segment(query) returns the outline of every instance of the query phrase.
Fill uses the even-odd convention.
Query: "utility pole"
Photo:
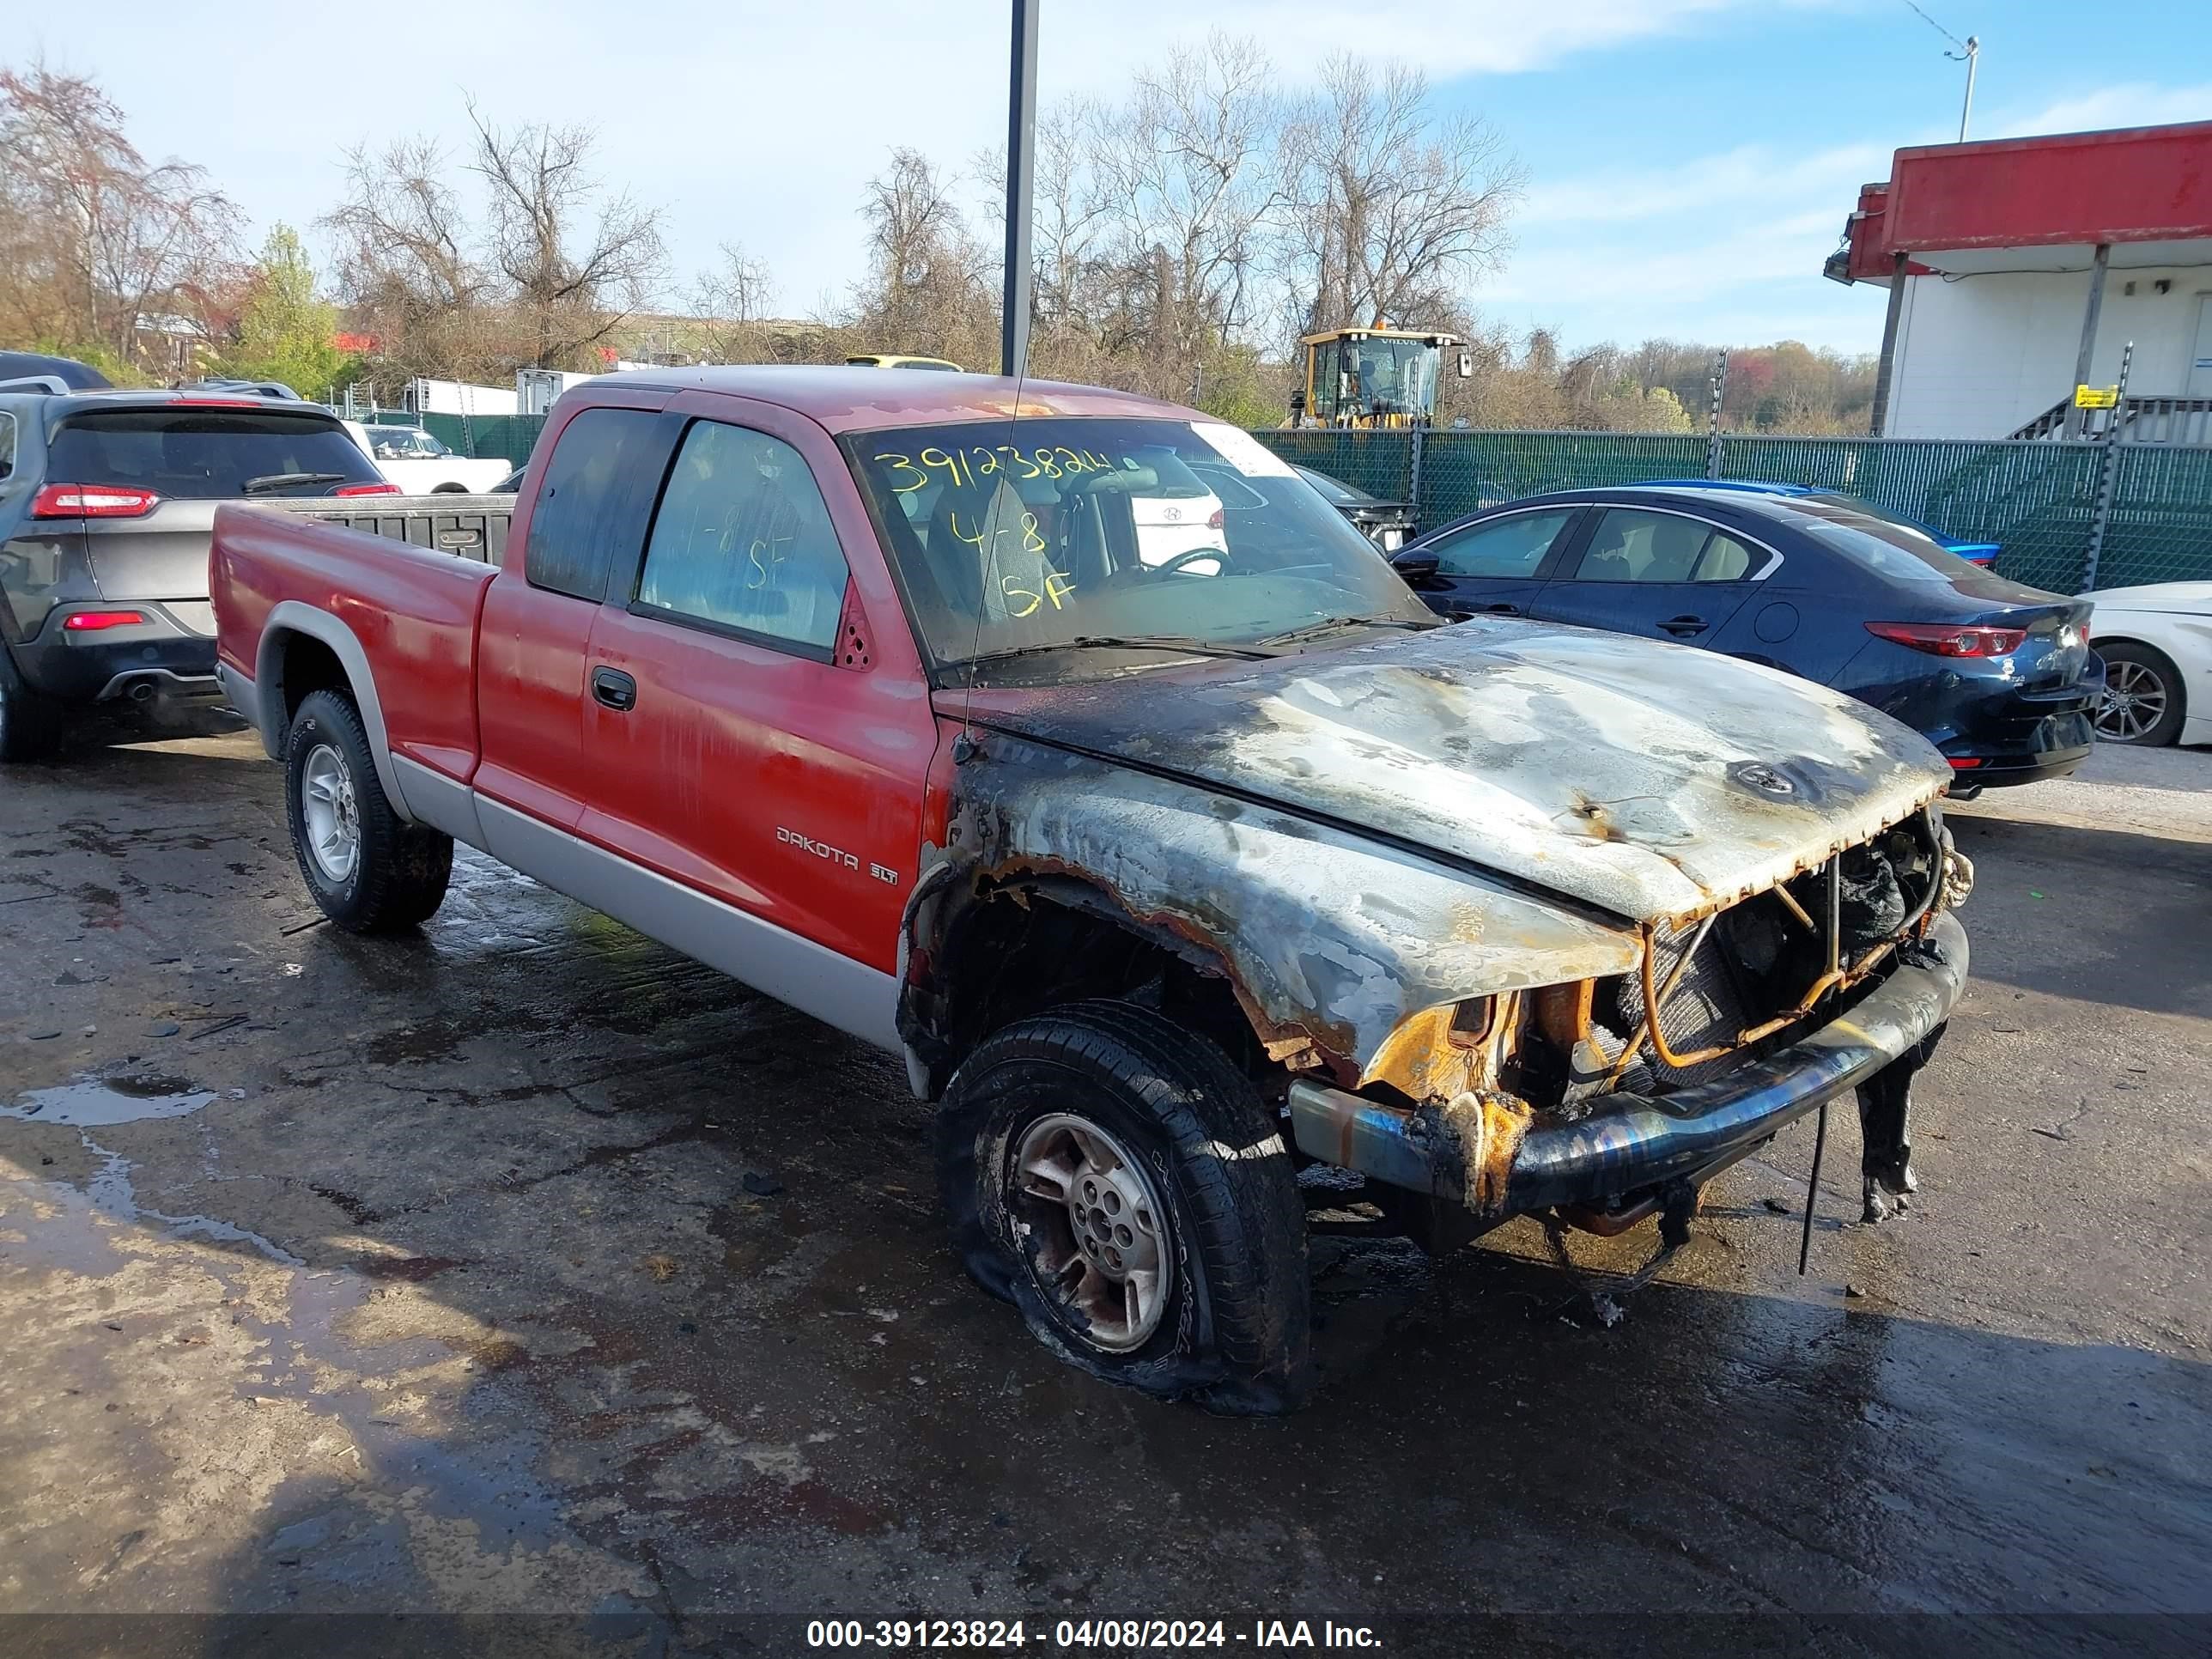
[[[1959,143],[1967,142],[1978,56],[1979,44],[1978,36],[1969,35],[1964,43],[1962,52],[1944,54],[1955,61],[1962,58],[1966,65],[1966,78],[1959,131]]]
[[[1000,373],[1016,378],[1024,373],[1030,331],[1032,278],[1032,223],[1036,55],[1039,0],[1012,0],[1009,116],[1006,173],[1006,199]]]

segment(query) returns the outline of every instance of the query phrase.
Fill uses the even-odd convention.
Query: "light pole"
[[[1969,35],[1964,43],[1962,52],[1957,53],[1946,52],[1945,56],[1956,61],[1962,58],[1966,66],[1966,77],[1959,130],[1959,142],[1963,143],[1967,141],[1979,51],[1978,36]]]
[[[1956,52],[1946,52],[1943,56],[1954,61],[1963,61],[1966,66],[1966,81],[1960,122],[1959,142],[1963,143],[1967,140],[1972,100],[1980,46],[1978,36],[1970,36],[1962,41],[1947,29],[1915,0],[1904,0],[1905,4],[1946,40],[1960,49]]]
[[[1008,133],[1006,173],[1006,199],[1000,373],[1014,378],[1024,374],[1030,332],[1032,270],[1032,197],[1038,0],[1012,0]]]

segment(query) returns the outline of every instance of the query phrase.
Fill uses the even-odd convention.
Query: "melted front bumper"
[[[1797,1119],[1866,1081],[1923,1043],[1946,1019],[1966,982],[1969,951],[1965,931],[1945,913],[1929,922],[1925,939],[1846,1012],[1790,1047],[1743,1063],[1718,1077],[1657,1097],[1614,1093],[1591,1101],[1579,1115],[1539,1110],[1516,1137],[1499,1137],[1500,1115],[1476,1097],[1408,1111],[1303,1079],[1289,1091],[1294,1140],[1307,1155],[1393,1185],[1459,1203],[1489,1220],[1559,1206],[1606,1207],[1616,1200],[1723,1167]]]

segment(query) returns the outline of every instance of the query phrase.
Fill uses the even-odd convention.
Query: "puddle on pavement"
[[[144,1120],[179,1116],[198,1110],[217,1098],[217,1091],[198,1088],[185,1079],[157,1076],[129,1076],[109,1079],[84,1078],[22,1095],[15,1105],[0,1106],[0,1116],[81,1127],[103,1127]]]

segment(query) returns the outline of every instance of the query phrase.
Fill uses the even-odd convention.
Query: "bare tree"
[[[994,264],[978,246],[952,198],[951,183],[921,153],[902,147],[893,152],[889,167],[872,179],[861,213],[869,228],[870,276],[854,290],[854,313],[848,326],[869,350],[941,356],[964,362],[985,362],[995,353],[996,298],[990,279]]]
[[[1146,389],[1174,395],[1185,394],[1193,368],[1253,319],[1266,232],[1282,202],[1271,163],[1283,115],[1268,58],[1255,42],[1215,33],[1200,49],[1176,49],[1158,70],[1140,74],[1131,101],[1105,125],[1094,164],[1103,199],[1111,206],[1113,308],[1123,325],[1106,343],[1112,350],[1143,349],[1151,359]]]
[[[731,363],[778,360],[775,343],[757,326],[769,316],[775,292],[774,276],[765,262],[750,255],[742,243],[722,243],[718,264],[697,275],[686,298],[696,318],[699,341],[716,362]]]
[[[1494,128],[1471,112],[1437,119],[1431,108],[1426,78],[1415,68],[1339,56],[1324,65],[1320,90],[1299,108],[1288,131],[1291,274],[1295,290],[1307,297],[1302,321],[1314,329],[1382,319],[1421,325],[1425,313],[1449,307],[1480,276],[1497,267],[1508,246],[1505,224],[1522,192],[1526,173]]]
[[[659,282],[665,261],[658,210],[640,206],[627,192],[608,193],[588,171],[594,139],[589,128],[528,125],[507,132],[493,126],[470,106],[475,136],[467,159],[457,167],[436,143],[422,137],[348,152],[344,199],[322,222],[337,240],[339,291],[378,340],[378,368],[402,380],[421,375],[500,381],[522,366],[598,369],[597,350]],[[474,210],[454,182],[456,173],[481,181],[481,208]]]
[[[535,367],[598,368],[586,358],[646,297],[663,274],[665,258],[659,209],[641,206],[626,191],[609,196],[587,170],[596,137],[590,127],[528,124],[507,134],[487,123],[471,102],[468,110],[477,140],[471,169],[484,180],[489,192],[488,253],[491,265],[506,281],[508,301],[521,313],[535,344]]]
[[[321,222],[337,240],[339,291],[377,339],[380,365],[401,380],[419,375],[482,379],[497,372],[511,352],[498,337],[503,331],[494,282],[478,258],[466,210],[447,181],[451,167],[441,149],[430,139],[398,140],[377,152],[358,145],[345,154],[345,198]]]
[[[149,164],[129,141],[121,109],[88,77],[59,74],[36,64],[29,71],[0,70],[0,313],[18,335],[107,351],[118,363],[132,364],[147,355],[143,333],[157,315],[220,310],[220,294],[236,286],[243,270],[237,252],[240,215],[227,197],[208,186],[204,169],[177,161]]]

